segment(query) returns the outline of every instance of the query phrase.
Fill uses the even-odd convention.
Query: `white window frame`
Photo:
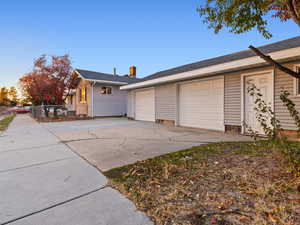
[[[300,97],[300,90],[299,85],[300,79],[298,78],[292,78],[294,79],[294,83],[293,88],[294,96]],[[300,64],[296,64],[295,66],[294,64],[294,71],[300,71]]]
[[[113,90],[112,86],[101,86],[100,90],[100,94],[103,95],[112,95],[113,94]],[[101,93],[102,89],[103,88],[110,88],[111,89],[111,93],[109,94],[105,93]]]

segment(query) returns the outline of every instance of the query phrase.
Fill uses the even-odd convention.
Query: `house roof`
[[[204,60],[158,72],[141,79],[138,83],[134,84],[129,84],[121,87],[122,90],[129,89],[133,89],[143,87],[150,86],[161,83],[170,82],[178,80],[190,79],[196,77],[208,75],[212,75],[219,72],[236,69],[243,68],[246,66],[252,66],[258,64],[265,63],[265,61],[258,57],[255,53],[250,50],[245,50],[238,52]],[[288,39],[259,47],[258,47],[262,52],[266,54],[270,54],[275,59],[279,60],[284,59],[290,57],[300,56],[300,52],[298,48],[300,45],[300,36]],[[293,53],[286,54],[285,50],[287,50]],[[291,49],[295,49],[298,51],[291,51]]]
[[[183,72],[186,72],[201,68],[210,66],[224,63],[232,61],[246,58],[254,56],[256,56],[254,52],[250,50],[246,50],[242,51],[213,58],[181,66],[158,72],[153,74],[146,77],[141,80],[142,81],[148,80],[175,74]],[[282,50],[291,48],[298,47],[300,46],[300,36],[298,36],[293,38],[277,42],[259,47],[259,48],[263,53],[268,54],[268,53]]]
[[[90,80],[98,82],[108,83],[123,84],[131,84],[140,81],[140,79],[126,76],[116,75],[104,73],[97,72],[79,69],[76,69],[76,71],[80,74],[82,78],[86,80]]]

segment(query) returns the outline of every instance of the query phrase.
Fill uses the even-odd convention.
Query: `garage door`
[[[155,100],[154,89],[150,89],[148,90],[140,91],[136,92],[135,105],[135,118],[136,120],[149,121],[155,121]]]
[[[200,128],[218,130],[224,130],[224,116],[223,112],[224,98],[224,82],[223,77],[222,79],[218,79],[196,82],[192,82],[179,85],[179,124],[182,126]]]

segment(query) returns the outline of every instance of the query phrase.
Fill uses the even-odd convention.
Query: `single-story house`
[[[121,91],[119,87],[122,85],[131,84],[140,80],[136,76],[136,67],[130,67],[130,71],[129,75],[122,75],[110,74],[102,73],[79,69],[73,70],[78,76],[79,80],[77,84],[76,89],[72,90],[69,97],[67,98],[67,102],[66,106],[69,111],[73,111],[76,115],[93,117],[118,116],[125,116],[126,114],[127,95],[128,91],[122,90]]]
[[[244,122],[258,131],[261,131],[259,124],[256,122],[255,113],[253,109],[253,101],[247,92],[247,82],[250,81],[256,85],[262,92],[267,102],[271,104],[277,118],[281,121],[283,129],[290,130],[295,130],[297,129],[287,110],[279,98],[281,89],[283,88],[292,94],[291,99],[296,103],[298,111],[300,108],[300,84],[299,79],[295,79],[291,76],[267,64],[264,60],[257,56],[250,50],[243,51],[193,63],[162,71],[146,77],[138,82],[122,86],[121,90],[128,91],[127,116],[133,119],[148,121],[165,122],[179,126],[209,129],[221,131],[234,131],[245,133]],[[269,55],[274,59],[286,66],[295,70],[300,66],[300,36],[260,47],[259,48],[262,52]]]

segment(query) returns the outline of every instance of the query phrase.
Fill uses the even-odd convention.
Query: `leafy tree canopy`
[[[0,105],[7,105],[8,103],[8,89],[5,87],[1,87],[0,90]]]
[[[275,18],[280,18],[283,22],[289,19],[293,19],[296,24],[300,25],[300,0],[206,0],[206,3],[197,10],[205,23],[217,33],[223,28],[225,27],[229,28],[230,32],[238,34],[243,33],[255,28],[266,38],[271,38],[272,34],[268,31],[266,27],[268,23],[267,19],[267,15],[271,14]]]
[[[7,105],[5,106],[13,105],[17,105],[18,98],[17,97],[17,89],[14,87],[1,87],[0,90],[0,105]]]
[[[73,70],[71,66],[71,62],[68,55],[60,56],[50,56],[42,55],[35,60],[33,70],[29,73],[20,78],[20,84],[23,96],[27,96],[27,99],[34,104],[37,105],[45,104],[46,105],[60,105],[64,103],[65,98],[69,93],[72,88],[74,88],[77,78],[77,77],[73,72]]]
[[[16,88],[12,86],[12,87],[9,88],[8,95],[9,98],[12,103],[12,104],[16,105],[18,100],[17,90]]]

